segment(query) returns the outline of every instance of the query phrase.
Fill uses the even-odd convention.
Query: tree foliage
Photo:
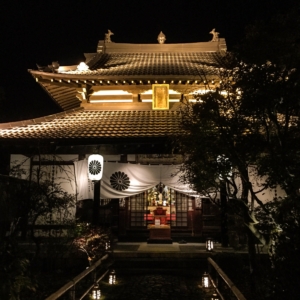
[[[274,270],[274,282],[286,282],[283,273],[292,266],[292,258],[298,260],[300,243],[296,233],[299,225],[300,181],[300,61],[299,34],[300,25],[298,16],[299,10],[276,16],[268,24],[260,23],[249,27],[247,36],[239,48],[240,52],[229,54],[223,58],[225,67],[218,70],[220,83],[218,86],[206,84],[207,93],[203,95],[196,95],[196,103],[185,102],[182,106],[181,113],[182,118],[181,123],[186,133],[185,137],[181,137],[176,142],[185,159],[182,168],[185,174],[182,180],[189,183],[201,193],[205,194],[218,204],[217,198],[222,183],[226,182],[229,203],[258,240],[268,247]],[[272,197],[264,197],[270,190],[275,191]],[[281,284],[281,294],[289,295],[286,288],[284,292]],[[299,274],[299,268],[289,274]],[[281,197],[277,192],[282,191]]]
[[[297,197],[300,185],[300,148],[299,150],[300,140],[299,120],[300,104],[299,69],[287,69],[268,62],[262,65],[247,64],[231,56],[226,60],[230,62],[230,68],[219,70],[220,86],[204,95],[198,95],[196,104],[186,103],[181,110],[182,116],[182,125],[188,134],[180,141],[181,153],[185,154],[185,162],[183,167],[185,174],[183,180],[190,183],[199,191],[208,195],[216,195],[220,188],[220,181],[226,181],[230,198],[238,200],[253,214],[255,205],[259,205],[267,214],[267,209],[262,200],[262,191],[269,189],[279,187],[284,190],[286,194]],[[252,217],[253,223],[257,222]],[[250,227],[255,232],[255,227]]]
[[[235,48],[236,53],[240,59],[249,63],[263,64],[267,61],[271,61],[275,64],[288,69],[293,69],[300,60],[300,38],[299,34],[300,26],[300,4],[295,2],[294,6],[290,7],[282,7],[281,11],[273,16],[270,20],[264,21],[257,21],[251,24],[246,27],[245,35],[239,44]]]
[[[30,261],[25,256],[14,237],[14,233],[12,228],[8,236],[4,237],[0,237],[0,261],[1,265],[0,272],[0,298],[10,300],[20,300],[20,294],[25,290],[36,291],[36,284],[32,278],[30,271]]]
[[[88,260],[89,264],[90,264],[103,256],[106,250],[110,249],[110,232],[109,228],[100,227],[96,226],[92,226],[89,224],[77,224],[77,235],[74,239],[73,242],[74,247],[79,251],[84,253]]]
[[[46,271],[53,274],[59,269],[61,273],[63,269],[69,262],[66,257],[71,254],[75,220],[72,214],[72,210],[75,204],[75,196],[68,193],[63,187],[61,183],[55,181],[53,175],[53,167],[40,164],[29,173],[27,168],[23,168],[29,158],[24,158],[25,160],[14,164],[10,174],[16,177],[1,176],[0,186],[1,192],[0,207],[4,209],[1,212],[1,224],[6,226],[1,232],[1,256],[3,260],[4,271],[0,273],[6,278],[1,281],[2,292],[11,297],[0,297],[2,299],[19,299],[20,295],[32,295],[45,292],[51,285],[55,280],[45,286],[45,291],[41,288]],[[26,240],[28,244],[35,243],[35,251],[34,255],[28,256],[28,247],[24,249],[23,241]],[[69,180],[67,169],[64,174],[64,178],[59,178],[63,183]],[[11,234],[9,238],[5,237],[10,228]],[[20,232],[24,233],[23,239],[18,237]],[[46,263],[41,264],[45,256],[47,258]],[[35,285],[32,279],[35,275],[36,278]],[[31,292],[26,291],[30,288]],[[60,169],[64,166],[58,166]]]

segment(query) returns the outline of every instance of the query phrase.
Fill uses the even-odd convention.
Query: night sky
[[[33,79],[27,70],[36,68],[36,64],[47,65],[54,61],[58,61],[60,65],[73,65],[85,60],[83,53],[95,52],[99,40],[104,39],[104,35],[109,28],[114,34],[111,41],[130,43],[157,43],[157,37],[161,30],[166,36],[166,43],[202,42],[211,40],[210,30],[214,28],[220,33],[220,37],[225,38],[229,50],[243,37],[245,26],[255,20],[266,19],[273,15],[277,10],[283,10],[297,1],[248,0],[178,1],[162,0],[158,1],[144,0],[105,1],[99,0],[26,0],[2,0],[0,6],[1,15],[0,20],[1,53],[0,62],[0,86],[5,95],[6,103],[0,103],[1,113],[5,113],[5,121],[12,121],[33,118],[61,111],[52,100]]]

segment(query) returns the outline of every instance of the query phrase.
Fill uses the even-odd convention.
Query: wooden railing
[[[105,260],[108,258],[108,254],[106,254],[100,259],[92,265],[70,281],[54,293],[45,299],[46,300],[55,300],[64,295],[68,292],[68,299],[73,300],[77,299],[81,300],[91,291],[94,286],[95,283],[101,281],[103,277],[105,277],[109,270],[104,271],[104,273],[98,278],[96,278],[96,272],[97,268],[102,264],[103,260]],[[91,274],[93,278],[91,281],[92,284],[83,292],[81,296],[78,296],[78,291],[76,288],[76,284],[77,284],[87,277],[90,273]]]
[[[212,284],[214,288],[221,298],[223,300],[228,299],[247,300],[244,296],[240,291],[224,272],[217,264],[213,259],[209,258],[208,257],[209,272],[209,276]]]

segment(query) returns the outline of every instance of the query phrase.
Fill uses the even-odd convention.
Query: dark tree
[[[193,104],[186,102],[182,109],[182,125],[187,134],[177,141],[185,160],[182,170],[186,172],[182,180],[189,183],[200,192],[208,196],[217,204],[222,185],[226,183],[228,201],[242,219],[248,230],[248,248],[250,260],[250,269],[254,283],[256,266],[254,245],[257,239],[269,249],[271,257],[274,257],[278,235],[284,224],[275,212],[265,201],[264,194],[270,189],[283,191],[285,195],[294,201],[299,201],[300,173],[300,128],[299,120],[300,104],[299,97],[300,93],[299,86],[300,70],[290,64],[275,64],[269,61],[262,64],[245,63],[232,54],[224,58],[224,63],[228,67],[219,70],[220,83],[218,87],[206,87],[210,91],[204,95],[198,95],[197,102]],[[260,211],[259,216],[268,216],[268,230],[262,230],[258,223],[256,211]],[[274,193],[274,199],[267,199],[276,201],[280,198]]]

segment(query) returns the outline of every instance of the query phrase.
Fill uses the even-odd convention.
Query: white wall
[[[76,199],[77,192],[76,185],[75,175],[74,170],[74,165],[51,165],[52,161],[61,162],[72,162],[78,159],[78,155],[56,155],[55,157],[52,155],[43,155],[39,156],[34,156],[33,159],[34,162],[38,162],[40,158],[44,162],[49,162],[49,165],[34,165],[32,168],[32,180],[37,181],[37,170],[40,168],[39,172],[42,180],[52,180],[52,176],[54,179],[54,183],[59,184],[60,188],[65,192],[71,195]],[[30,158],[20,154],[12,154],[10,160],[10,166],[11,170],[10,175],[22,179],[29,180],[30,166]],[[70,220],[75,220],[76,207],[74,202],[74,207],[70,206],[68,210],[64,212],[61,212],[51,216],[51,219],[58,222],[66,217]],[[50,216],[46,216],[38,219],[37,223],[42,224],[50,220]]]
[[[268,188],[263,189],[263,185],[266,181],[267,177],[265,176],[260,178],[257,174],[255,166],[250,166],[248,169],[248,173],[251,184],[252,182],[252,187],[254,192],[258,192],[256,196],[264,203],[266,203],[273,200],[276,196],[277,198],[281,197],[285,197],[286,195],[285,193],[279,185],[275,188]],[[236,181],[238,187],[241,187],[241,182],[240,178],[237,178]],[[255,201],[255,206],[259,205]],[[249,196],[249,203],[251,199],[249,194]],[[263,190],[259,192],[262,188]],[[240,193],[237,195],[240,196]]]

